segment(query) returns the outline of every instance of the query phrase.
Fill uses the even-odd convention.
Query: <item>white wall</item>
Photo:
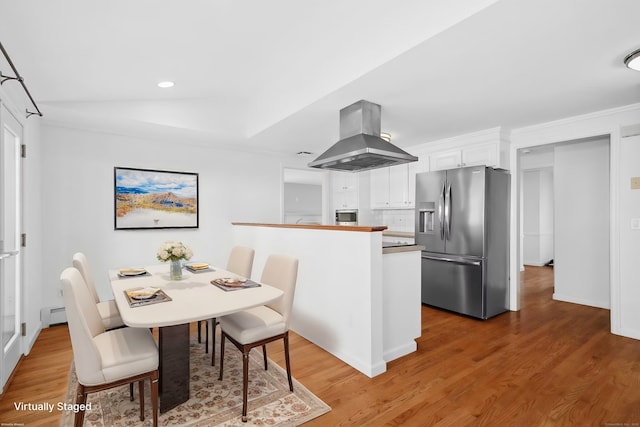
[[[554,170],[555,184],[555,236],[554,299],[605,308],[610,308],[609,233],[609,213],[610,207],[609,184],[609,137],[598,140],[558,146],[555,149],[555,166]]]
[[[43,279],[42,289],[46,305],[63,304],[59,293],[59,275],[64,268],[70,265],[73,253],[82,250],[88,257],[101,298],[111,298],[111,293],[107,277],[107,269],[156,263],[155,252],[164,240],[181,240],[193,249],[195,259],[217,264],[225,264],[231,245],[231,221],[280,222],[282,162],[289,160],[263,154],[217,150],[180,141],[170,143],[139,139],[130,137],[49,126],[44,126],[42,131],[43,183],[42,187],[44,246],[46,255],[42,265]],[[200,228],[191,230],[114,230],[114,166],[193,172],[199,173],[199,214]]]
[[[631,189],[631,177],[640,177],[640,135],[622,138],[620,146],[620,169],[618,175],[621,184],[620,205],[620,226],[621,230],[620,247],[629,249],[622,252],[620,261],[621,271],[621,282],[629,285],[623,287],[620,292],[620,302],[621,306],[620,321],[622,327],[621,334],[638,338],[638,325],[640,325],[640,286],[638,286],[640,278],[640,228],[640,189]]]
[[[523,171],[523,263],[529,265],[541,266],[553,259],[553,175],[553,171],[550,167],[541,169]]]

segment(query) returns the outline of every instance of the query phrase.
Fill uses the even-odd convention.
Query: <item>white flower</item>
[[[157,259],[163,262],[165,262],[169,260],[176,261],[183,259],[189,260],[193,256],[193,252],[188,248],[181,242],[165,242],[160,248],[157,253]]]

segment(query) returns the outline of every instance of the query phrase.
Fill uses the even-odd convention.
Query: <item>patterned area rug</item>
[[[225,347],[224,381],[218,381],[219,369],[217,360],[215,368],[211,366],[211,353],[204,353],[204,344],[198,344],[196,339],[192,336],[190,347],[190,400],[159,416],[159,426],[187,426],[191,427],[228,426],[297,426],[330,411],[330,407],[294,379],[294,392],[289,392],[286,371],[270,360],[265,372],[261,352],[253,350],[250,358],[248,403],[248,422],[241,423],[242,403],[242,354],[231,344]],[[148,380],[145,384],[145,422],[140,422],[139,415],[138,387],[136,383],[134,403],[129,400],[129,386],[127,385],[88,395],[87,403],[91,403],[91,410],[85,413],[85,426],[104,427],[152,426],[150,391]],[[66,403],[74,403],[77,384],[73,363],[70,369]],[[60,427],[73,426],[74,414],[69,410],[62,414]]]

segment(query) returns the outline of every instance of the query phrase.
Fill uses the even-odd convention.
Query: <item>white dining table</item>
[[[238,276],[222,269],[211,266],[209,270],[192,272],[183,267],[183,278],[175,281],[170,278],[168,264],[144,266],[147,274],[139,276],[120,277],[119,270],[109,270],[109,278],[117,306],[124,324],[130,327],[151,328],[158,328],[159,347],[160,393],[160,412],[165,412],[189,399],[189,346],[190,336],[189,323],[197,321],[206,320],[269,303],[282,296],[283,292],[277,288],[264,284],[256,287],[226,291],[212,284],[211,280]],[[126,292],[135,288],[158,288],[172,300],[162,302],[131,306]]]

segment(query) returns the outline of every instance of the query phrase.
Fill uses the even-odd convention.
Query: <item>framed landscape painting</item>
[[[116,230],[131,229],[190,228],[198,228],[199,224],[198,201],[198,173],[193,173],[114,167],[114,224]]]

